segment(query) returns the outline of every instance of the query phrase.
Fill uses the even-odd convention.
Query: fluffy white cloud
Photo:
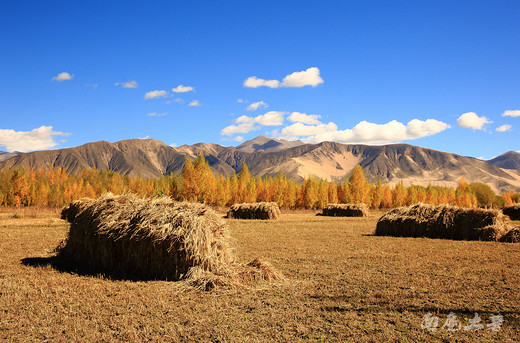
[[[327,124],[311,125],[306,125],[302,123],[298,122],[298,123],[293,124],[283,128],[280,133],[284,136],[308,136],[319,135],[330,132],[334,132],[337,130],[337,126],[335,123],[331,122]]]
[[[423,121],[417,119],[413,119],[405,125],[395,120],[389,122],[385,124],[378,124],[362,121],[351,129],[341,130],[333,129],[336,125],[333,123],[309,126],[297,123],[282,129],[282,136],[288,137],[303,136],[302,140],[309,143],[317,143],[325,141],[331,141],[349,144],[387,144],[429,136],[448,129],[450,125],[434,119],[430,119]]]
[[[519,117],[520,117],[520,110],[509,110],[505,111],[502,115],[502,116]]]
[[[233,140],[239,142],[244,140],[243,136],[238,136],[234,138],[233,139]]]
[[[0,146],[4,146],[7,151],[11,152],[15,151],[24,152],[36,150],[49,149],[57,145],[57,142],[55,141],[53,136],[68,136],[68,133],[54,131],[52,126],[41,126],[41,127],[28,131],[16,131],[8,129],[6,130],[0,128]]]
[[[283,87],[299,87],[310,86],[315,87],[320,84],[324,82],[320,75],[320,70],[316,67],[311,67],[304,71],[296,72],[291,73],[293,74],[288,75],[283,79],[282,84]]]
[[[221,130],[221,135],[230,136],[237,133],[246,133],[259,129],[259,127],[255,127],[254,123],[246,122],[248,123],[241,123],[237,125],[232,125],[228,126]]]
[[[262,126],[278,126],[283,124],[284,116],[287,112],[275,111],[270,111],[264,114],[254,117],[245,116],[245,115],[238,117],[234,122],[234,124],[224,128],[221,132],[222,135],[230,136],[237,133],[247,133],[252,131],[257,130]]]
[[[190,106],[195,107],[202,106],[202,104],[197,100],[193,100],[187,105]]]
[[[163,90],[156,90],[148,92],[147,92],[144,97],[144,98],[148,100],[162,97],[166,97],[168,96],[168,92]]]
[[[259,78],[255,77],[257,76],[253,76],[248,78],[244,81],[243,86],[249,88],[257,88],[263,86],[271,88],[278,88],[280,85],[280,81],[276,80],[267,80]]]
[[[297,122],[306,124],[311,125],[318,125],[322,123],[318,120],[321,116],[319,115],[308,115],[304,113],[297,112],[293,112],[287,119],[292,122]]]
[[[138,87],[138,83],[134,80],[130,80],[132,81],[122,82],[117,82],[116,81],[115,86],[120,86],[124,88],[136,88]]]
[[[249,101],[241,99],[237,99],[237,102],[240,103],[246,103]]]
[[[512,126],[508,124],[505,124],[497,128],[496,129],[497,132],[503,132],[510,131],[512,127]]]
[[[251,122],[259,124],[263,126],[278,126],[283,124],[284,116],[287,112],[277,111],[270,111],[262,115],[257,116],[253,118],[245,116],[240,116],[242,117],[237,118],[236,123],[244,122]]]
[[[167,112],[161,113],[153,112],[149,112],[151,113],[147,113],[147,116],[158,117],[167,115]]]
[[[254,111],[258,109],[259,108],[267,108],[268,106],[268,104],[263,101],[259,101],[251,104],[247,107],[247,111]]]
[[[275,80],[268,80],[255,77],[257,76],[252,76],[248,78],[244,81],[243,86],[249,88],[255,88],[263,86],[271,88],[290,87],[298,87],[310,86],[314,87],[324,82],[320,75],[320,70],[316,67],[311,67],[306,70],[292,73],[288,75],[283,78],[282,82]]]
[[[74,76],[73,74],[69,74],[68,72],[61,72],[56,76],[51,79],[52,81],[56,81],[61,82],[67,80],[72,80]]]
[[[196,90],[194,89],[196,88],[189,86],[180,85],[175,88],[172,88],[172,92],[179,93],[183,93],[192,91]]]
[[[457,120],[457,124],[459,127],[466,128],[471,128],[475,130],[483,130],[485,125],[493,122],[484,116],[480,117],[475,113],[473,112],[468,112],[461,115]]]
[[[175,143],[171,143],[169,146],[173,148],[177,147],[177,144]]]

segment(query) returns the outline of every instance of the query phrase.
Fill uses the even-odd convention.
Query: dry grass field
[[[365,218],[318,217],[310,213],[287,213],[278,221],[229,220],[238,260],[245,263],[260,256],[271,262],[288,280],[283,284],[272,284],[256,290],[245,289],[231,290],[221,289],[205,292],[184,288],[180,282],[112,280],[99,275],[64,270],[51,264],[52,251],[66,235],[69,224],[59,219],[58,211],[29,209],[16,210],[2,209],[0,213],[0,341],[201,341],[224,342],[311,341],[373,342],[388,341],[413,342],[424,341],[511,342],[520,341],[520,244],[416,238],[377,237],[372,235],[381,212]],[[437,331],[420,328],[427,313],[439,318]],[[488,330],[487,325],[502,315],[503,322],[497,331]],[[472,323],[485,325],[480,330],[463,330]],[[459,330],[448,321],[449,313],[461,325]],[[472,321],[477,313],[482,322]]]

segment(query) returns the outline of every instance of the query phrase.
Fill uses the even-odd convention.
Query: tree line
[[[194,160],[187,158],[182,173],[172,174],[150,179],[146,179],[136,176],[124,176],[115,172],[86,169],[77,174],[67,174],[63,168],[47,168],[35,170],[31,168],[22,168],[11,170],[0,170],[0,206],[41,206],[62,207],[74,200],[84,197],[95,198],[107,192],[118,194],[129,192],[148,197],[168,196],[180,201],[204,202],[210,205],[223,207],[244,202],[275,201],[281,208],[300,209],[319,209],[329,203],[366,203],[371,209],[390,208],[414,204],[419,202],[431,204],[448,204],[466,207],[501,207],[515,203],[520,203],[520,194],[512,191],[497,196],[488,185],[481,183],[468,183],[462,176],[456,188],[430,185],[426,187],[414,185],[405,187],[402,181],[392,186],[378,180],[375,184],[368,182],[360,165],[356,166],[344,182],[334,182],[315,177],[305,178],[302,183],[297,183],[281,173],[276,176],[255,177],[251,175],[245,163],[239,172],[229,176],[214,173],[202,154]]]

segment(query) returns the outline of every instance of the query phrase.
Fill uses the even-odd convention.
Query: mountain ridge
[[[497,192],[520,189],[520,153],[508,152],[494,159],[486,161],[407,144],[396,144],[376,146],[357,144],[345,144],[330,142],[311,144],[274,139],[264,136],[259,136],[236,147],[227,147],[214,143],[200,143],[175,147],[171,147],[160,141],[152,139],[130,139],[112,143],[105,141],[93,142],[71,148],[21,153],[0,162],[0,169],[7,168],[30,167],[35,169],[45,167],[62,167],[69,173],[76,173],[86,168],[95,168],[101,170],[111,170],[125,175],[149,178],[181,172],[186,158],[194,158],[200,154],[205,156],[213,171],[226,175],[230,175],[240,170],[243,164],[247,164],[253,176],[269,176],[284,173],[290,178],[300,182],[304,177],[315,176],[335,181],[343,181],[354,167],[358,164],[362,166],[366,176],[373,183],[378,179],[391,184],[402,181],[406,184],[456,186],[459,178],[463,176],[470,182],[483,182],[488,184]]]

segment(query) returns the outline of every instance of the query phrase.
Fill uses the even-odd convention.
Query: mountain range
[[[331,142],[324,142],[317,144],[306,144],[300,141],[289,141],[260,136],[234,147],[227,147],[214,143],[210,144],[202,143],[172,147],[153,139],[131,139],[112,143],[104,141],[95,142],[72,148],[21,153],[0,153],[0,169],[6,168],[31,167],[35,169],[48,166],[63,167],[69,173],[76,173],[86,168],[96,168],[100,170],[111,170],[125,175],[149,178],[181,172],[186,158],[194,158],[202,153],[209,163],[213,171],[226,175],[239,171],[244,163],[248,165],[250,172],[255,176],[276,175],[282,173],[299,182],[309,175],[336,181],[343,181],[357,164],[361,165],[368,179],[375,183],[379,177],[384,183],[393,184],[401,180],[406,184],[456,186],[460,177],[464,176],[469,182],[482,182],[490,185],[496,193],[511,190],[520,191],[520,153],[511,151],[487,161],[405,144],[397,144],[377,146],[342,144]]]

